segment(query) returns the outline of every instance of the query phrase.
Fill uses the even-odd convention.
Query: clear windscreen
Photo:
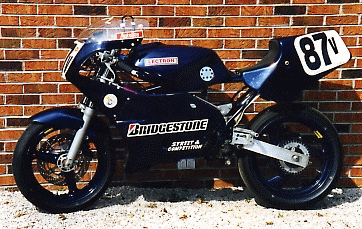
[[[121,40],[136,39],[143,38],[144,34],[144,29],[148,28],[149,24],[147,20],[141,19],[134,19],[130,17],[125,17],[121,19],[119,18],[112,17],[110,18],[106,18],[99,21],[93,24],[89,27],[80,33],[78,37],[78,41],[85,42],[99,42],[106,41]]]

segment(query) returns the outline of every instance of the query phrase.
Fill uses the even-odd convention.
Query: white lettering
[[[201,120],[196,120],[188,121],[174,122],[155,124],[150,124],[142,125],[138,123],[134,123],[129,125],[128,134],[127,132],[127,137],[131,137],[146,136],[161,134],[179,133],[186,132],[199,131],[206,130],[208,125],[208,119]],[[194,144],[194,141],[184,141],[180,142],[174,142],[175,146],[188,146]]]

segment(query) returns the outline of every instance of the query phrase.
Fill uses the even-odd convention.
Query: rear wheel
[[[323,198],[329,193],[336,183],[340,175],[343,157],[341,145],[338,134],[333,126],[327,118],[315,109],[295,107],[288,107],[281,109],[272,108],[262,114],[253,122],[249,128],[259,134],[259,140],[271,143],[287,149],[295,151],[309,156],[309,162],[306,168],[299,167],[282,161],[264,156],[251,153],[245,157],[239,159],[239,170],[245,183],[255,193],[256,197],[260,202],[273,207],[290,209],[307,208]]]
[[[66,169],[62,166],[65,162],[67,154],[75,134],[76,130],[69,128],[58,128],[52,127],[38,123],[32,123],[26,130],[19,140],[14,152],[13,161],[13,171],[14,177],[19,189],[28,200],[38,207],[47,211],[57,213],[75,211],[89,205],[98,199],[104,192],[113,174],[114,166],[114,161],[112,158],[111,138],[104,134],[97,134],[96,138],[87,135],[75,160],[75,164],[72,169]]]

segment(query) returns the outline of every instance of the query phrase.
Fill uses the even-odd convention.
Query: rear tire
[[[315,109],[296,106],[288,106],[282,107],[277,105],[261,113],[251,124],[248,128],[260,134],[258,140],[265,141],[289,149],[293,149],[302,153],[309,155],[309,165],[304,169],[284,162],[254,153],[248,153],[246,157],[239,159],[238,164],[240,173],[244,181],[255,195],[257,200],[263,205],[284,209],[299,209],[308,208],[325,197],[336,184],[339,178],[342,166],[343,156],[341,144],[337,131],[329,120],[321,113]]]
[[[99,133],[94,137],[87,135],[76,158],[77,166],[71,171],[65,171],[59,168],[57,164],[67,153],[75,134],[76,130],[69,128],[58,128],[49,126],[39,123],[31,123],[19,140],[15,149],[13,157],[13,172],[16,183],[19,189],[26,198],[36,206],[42,209],[53,213],[70,212],[85,208],[97,200],[105,191],[112,177],[115,165],[112,156],[112,143],[109,135]]]

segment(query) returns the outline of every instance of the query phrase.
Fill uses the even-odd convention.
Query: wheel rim
[[[329,179],[331,175],[337,171],[331,171],[337,166],[334,167],[332,142],[329,142],[326,131],[320,124],[310,119],[299,117],[292,118],[288,117],[280,117],[269,122],[257,131],[260,135],[259,139],[286,148],[300,144],[300,153],[307,153],[309,156],[309,164],[306,168],[302,169],[281,161],[267,157],[258,155],[254,155],[251,161],[251,165],[254,169],[256,177],[266,188],[273,195],[288,199],[309,198],[318,195],[325,190],[333,179]]]
[[[83,201],[89,201],[89,196],[96,195],[99,190],[104,186],[105,180],[104,178],[108,175],[107,170],[107,163],[105,150],[101,148],[101,144],[87,136],[81,148],[81,157],[77,156],[77,165],[72,171],[66,172],[61,170],[57,164],[60,158],[66,154],[72,139],[76,131],[69,129],[60,129],[46,128],[39,133],[28,146],[28,155],[27,160],[29,171],[27,171],[31,176],[30,182],[35,186],[42,198],[52,203],[59,205],[69,206],[75,203],[80,206]],[[57,137],[58,141],[54,141]]]

